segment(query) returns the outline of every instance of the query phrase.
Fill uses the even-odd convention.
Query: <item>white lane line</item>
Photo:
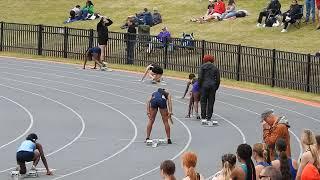
[[[304,114],[291,109],[286,108],[272,104],[256,100],[255,100],[241,96],[231,94],[222,92],[217,92],[220,94],[222,94],[230,96],[248,100],[250,101],[259,103],[271,106],[285,110],[291,112],[295,113],[302,116],[313,120],[319,123],[320,123],[320,120]],[[84,75],[81,73],[68,72],[57,70],[53,70],[49,68],[36,67],[32,66],[22,66],[36,69],[40,69],[47,70],[55,72],[61,72],[71,74],[80,75]],[[104,76],[92,75],[86,74],[86,76],[102,78],[123,82],[137,84],[142,84],[138,82],[135,82],[110,78]],[[153,87],[159,87],[153,85],[143,84],[144,86]],[[172,89],[170,89],[171,91],[179,93],[183,93],[182,92]],[[4,62],[2,63],[11,65],[13,64],[8,62]],[[26,62],[23,62],[23,64],[31,64],[27,62]],[[38,64],[36,63],[31,63],[33,64]],[[2,68],[1,66],[0,68]],[[62,67],[61,69],[63,69]]]
[[[28,84],[36,86],[45,88],[50,89],[61,92],[74,95],[82,98],[90,100],[105,106],[119,113],[127,119],[133,125],[134,129],[134,135],[129,143],[124,147],[119,150],[113,154],[97,162],[78,170],[72,172],[67,174],[65,174],[53,179],[54,180],[60,179],[73,174],[78,173],[85,170],[100,164],[116,156],[122,152],[129,148],[129,146],[133,144],[133,143],[136,139],[137,135],[137,127],[133,120],[121,111],[115,108],[104,103],[91,98],[67,91],[62,90],[55,88],[45,86],[33,83],[26,82],[8,78],[3,78],[1,77],[0,79],[4,79],[21,83]]]
[[[191,132],[189,128],[178,118],[174,116],[173,117],[173,118],[183,125],[186,130],[187,130],[189,138],[188,137],[188,141],[184,148],[176,155],[172,158],[171,159],[173,160],[180,156],[190,145],[192,138]],[[71,92],[65,91],[58,89],[50,87],[44,86],[37,84],[26,82],[8,78],[3,78],[1,77],[0,79],[6,79],[11,81],[15,81],[21,83],[30,84],[36,86],[52,89],[62,92],[71,94],[82,97],[88,99],[90,99],[96,102],[99,102],[95,100],[90,98],[85,97],[81,95],[76,94]],[[144,104],[144,102],[138,101],[138,100],[123,96],[111,93],[107,92],[112,95],[117,96],[128,99],[133,101],[138,102],[141,104]],[[134,178],[133,179],[141,177],[154,171],[158,169],[158,167],[156,167]],[[76,173],[92,167],[91,164],[89,168],[86,167],[75,172]],[[111,158],[111,157],[103,160],[98,163],[99,164]],[[130,142],[130,146],[134,141],[135,139],[134,139]],[[58,179],[59,179],[66,176],[63,176],[65,175],[58,177]],[[70,175],[75,173],[70,173],[66,175]],[[93,90],[95,90],[96,89],[90,88]],[[68,83],[64,83],[62,84],[66,84]],[[100,91],[101,90],[96,90],[98,91]],[[105,105],[107,104],[102,103]],[[27,77],[29,76],[24,76]],[[50,81],[52,80],[47,80]],[[136,134],[135,137],[136,139]],[[96,163],[95,165],[97,165]]]
[[[82,127],[78,135],[71,141],[62,147],[46,155],[46,157],[50,156],[66,148],[71,145],[77,140],[78,140],[83,133],[85,129],[85,123],[81,115],[80,115],[74,110],[68,106],[60,102],[45,96],[29,91],[14,87],[3,84],[0,84],[0,86],[1,86],[12,89],[20,91],[31,94],[37,96],[41,97],[48,100],[56,103],[62,106],[67,109],[68,109],[72,112],[80,119],[82,126]],[[4,170],[1,170],[0,173],[2,173],[6,172],[15,168],[16,167],[12,167]]]
[[[34,119],[32,113],[25,107],[17,102],[10,99],[6,97],[2,96],[0,96],[0,98],[2,98],[13,103],[24,110],[28,115],[30,120],[30,122],[28,128],[19,136],[9,142],[5,144],[0,146],[0,150],[1,149],[13,143],[23,137],[29,132],[32,127],[34,123]]]
[[[100,90],[95,89],[81,86],[77,85],[70,84],[68,83],[64,83],[57,81],[41,78],[29,76],[27,76],[19,74],[9,73],[5,72],[6,74],[22,76],[31,78],[45,80],[45,81],[54,82],[62,84],[70,85],[93,90],[101,92],[104,92],[115,96],[119,96],[124,98],[129,99],[133,101],[139,102],[137,100],[125,97],[115,94],[108,92],[107,92]],[[246,143],[245,136],[243,132],[242,132],[240,128],[230,121],[217,114],[214,115],[216,115],[227,122],[228,123],[232,125],[232,126],[236,128],[242,137],[243,143]],[[155,168],[145,173],[144,173],[138,176],[137,176],[133,178],[138,178],[143,176],[154,171],[158,169],[159,168]],[[187,104],[185,103],[180,101],[174,100],[183,104]],[[140,93],[144,93],[146,92],[142,92]],[[140,102],[140,103],[144,104],[141,102]],[[181,152],[180,156],[182,154]],[[47,74],[46,72],[45,74]]]

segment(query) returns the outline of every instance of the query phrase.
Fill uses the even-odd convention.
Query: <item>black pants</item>
[[[264,11],[260,12],[258,20],[258,24],[259,22],[261,24],[263,16],[264,17],[265,17],[269,16],[269,12],[267,11]]]
[[[129,41],[128,43],[127,41],[127,64],[133,64],[134,62],[134,50],[135,42],[133,42]]]
[[[282,21],[284,24],[284,29],[287,29],[289,23],[292,24],[293,24],[297,21],[294,19],[292,17],[290,21],[285,21],[286,17],[287,17],[287,13],[284,13],[283,16],[283,20]]]
[[[216,88],[211,87],[207,88],[204,88],[204,86],[201,90],[201,99],[200,97],[201,105],[201,118],[204,119],[211,120],[213,112],[213,109],[215,101]]]

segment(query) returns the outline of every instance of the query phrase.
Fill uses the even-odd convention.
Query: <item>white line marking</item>
[[[21,135],[17,137],[13,140],[1,146],[0,145],[0,149],[1,149],[18,140],[24,136],[29,132],[32,127],[34,123],[34,119],[32,113],[26,108],[22,105],[17,102],[10,99],[6,97],[2,96],[0,96],[0,98],[2,98],[13,103],[21,108],[28,114],[30,121],[30,123],[28,127]]]
[[[29,91],[14,87],[5,85],[4,84],[0,84],[0,86],[6,87],[12,89],[13,89],[24,92],[38,96],[56,103],[68,109],[75,114],[80,119],[82,126],[81,130],[77,136],[71,141],[67,144],[60,148],[55,151],[52,152],[46,155],[47,157],[52,155],[66,148],[72,144],[83,134],[85,127],[85,123],[81,115],[80,115],[74,110],[68,106],[60,102],[45,96]],[[4,170],[1,170],[0,173],[3,173],[10,170],[14,169],[16,167],[12,167]]]
[[[67,91],[62,90],[55,88],[45,86],[33,83],[26,82],[8,78],[3,78],[1,77],[0,79],[6,79],[8,80],[26,84],[28,84],[45,88],[55,90],[61,92],[70,94],[90,100],[103,105],[119,113],[123,116],[128,120],[130,121],[134,128],[134,135],[129,143],[124,147],[115,153],[95,163],[73,172],[63,175],[53,179],[54,180],[60,179],[64,177],[69,176],[76,173],[80,172],[95,166],[112,158],[119,154],[128,148],[135,140],[137,136],[137,127],[133,120],[121,111],[117,109],[102,102],[95,100],[91,98]]]

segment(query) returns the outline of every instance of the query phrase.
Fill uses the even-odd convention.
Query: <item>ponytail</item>
[[[190,180],[199,180],[197,174],[197,172],[196,172],[194,167],[189,167],[191,168],[188,168],[187,172],[187,176],[188,176]]]
[[[256,173],[254,164],[252,160],[250,159],[252,158],[250,158],[246,160],[245,163],[247,167],[248,172],[246,178],[246,180],[256,180]]]
[[[313,165],[319,169],[320,165],[319,153],[317,148],[316,144],[312,144],[314,145],[309,145],[309,148],[311,153],[314,160],[314,164]]]
[[[280,171],[282,175],[282,180],[287,180],[292,178],[292,175],[290,171],[290,167],[289,160],[285,151],[281,151],[283,152],[280,152],[279,156],[280,164]]]
[[[267,162],[269,164],[271,164],[270,151],[269,146],[265,144],[264,143],[263,153],[263,157],[266,163]]]
[[[224,180],[230,180],[230,178],[232,170],[232,164],[230,164],[228,161],[224,162],[223,167],[223,168],[222,172]]]

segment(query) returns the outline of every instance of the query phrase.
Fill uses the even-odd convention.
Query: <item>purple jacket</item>
[[[165,43],[165,39],[170,39],[171,35],[169,31],[161,31],[157,37],[158,40],[163,43],[164,41]]]

